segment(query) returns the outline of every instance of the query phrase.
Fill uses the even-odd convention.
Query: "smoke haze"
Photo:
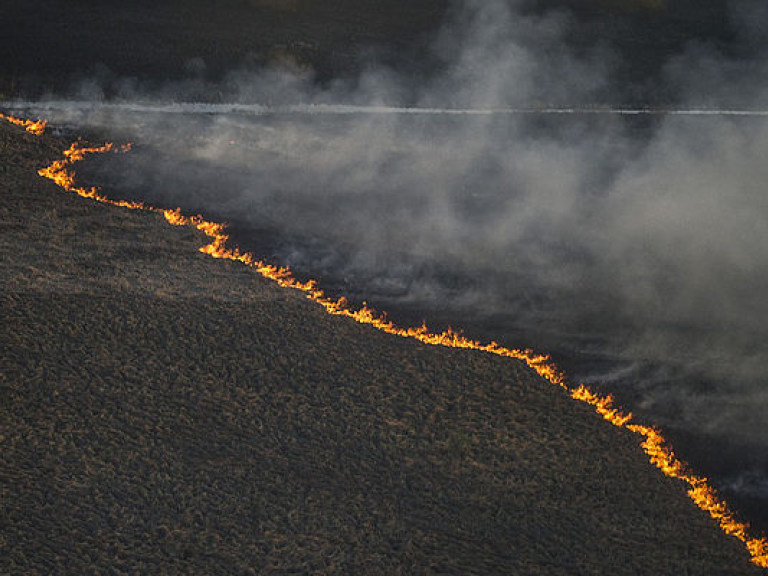
[[[768,194],[768,117],[518,113],[448,115],[438,109],[475,109],[618,106],[644,95],[661,94],[673,108],[768,110],[763,42],[768,24],[768,10],[760,2],[734,1],[726,5],[731,43],[693,41],[667,58],[654,85],[619,83],[630,75],[626,55],[605,41],[573,42],[582,23],[565,9],[533,10],[523,2],[467,1],[457,3],[429,55],[442,63],[441,73],[416,84],[387,69],[371,69],[358,77],[317,85],[310,72],[277,67],[254,72],[234,71],[217,87],[195,79],[170,85],[162,92],[145,93],[137,81],[125,81],[113,107],[50,105],[43,114],[56,122],[106,131],[137,142],[134,154],[90,162],[87,178],[159,205],[197,211],[232,223],[242,246],[384,309],[465,327],[474,335],[554,352],[575,376],[613,392],[650,420],[678,432],[681,440],[713,472],[720,487],[768,516],[768,436],[764,431],[768,402],[768,327]],[[225,114],[131,112],[129,104],[217,98],[233,103],[262,105]],[[433,114],[402,113],[366,108],[322,108],[337,105],[429,107]],[[96,81],[79,85],[77,99],[96,104],[104,97]],[[646,10],[665,10],[655,3],[647,3]]]

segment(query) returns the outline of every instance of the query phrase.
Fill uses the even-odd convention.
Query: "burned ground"
[[[0,9],[0,98],[10,98],[76,91],[94,89],[107,97],[136,89],[142,92],[183,79],[202,80],[210,89],[184,97],[214,99],[227,95],[217,83],[230,72],[271,66],[311,72],[320,83],[354,77],[370,67],[390,66],[417,79],[438,72],[445,63],[431,44],[459,3],[448,0],[335,0],[331,2],[312,2],[308,0],[223,0],[213,3],[200,0],[171,0],[122,2],[114,0],[60,2],[56,0],[7,0]],[[613,88],[619,100],[591,104],[666,104],[675,95],[662,86],[661,76],[669,58],[691,41],[738,51],[751,50],[735,40],[735,32],[725,0],[698,3],[687,0],[583,0],[578,2],[557,0],[514,1],[518,7],[530,12],[564,11],[579,20],[566,40],[575,51],[606,44],[616,50],[624,64],[614,72]]]

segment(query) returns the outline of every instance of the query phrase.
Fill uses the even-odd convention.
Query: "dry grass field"
[[[758,573],[739,542],[722,534],[709,517],[691,504],[681,483],[666,478],[649,465],[634,436],[617,429],[515,361],[474,352],[430,347],[328,315],[294,291],[281,289],[237,263],[216,261],[196,251],[202,240],[196,231],[168,226],[159,215],[114,208],[72,196],[36,175],[36,170],[56,157],[68,142],[53,136],[34,137],[6,124],[0,125],[0,318],[0,574],[601,574],[738,575]]]
[[[649,464],[634,435],[615,428],[516,361],[480,353],[427,346],[328,315],[297,292],[280,288],[240,264],[212,259],[196,251],[204,239],[192,229],[169,226],[160,215],[120,209],[77,198],[37,175],[37,169],[58,158],[70,139],[51,135],[36,137],[0,121],[0,575],[67,574],[302,574],[759,575],[739,541],[724,535],[686,496],[684,484],[667,478]],[[196,75],[210,86],[233,70],[273,65],[313,68],[318,82],[353,76],[369,63],[395,66],[405,74],[430,74],[438,64],[428,48],[448,9],[449,0],[340,0],[102,1],[8,0],[0,4],[0,99],[77,91],[92,82],[107,95],[133,83],[146,90]],[[698,35],[718,41],[724,2],[629,0],[625,2],[544,0],[538,6],[570,6],[583,18],[582,37],[567,39],[575,45],[605,38],[632,59],[626,77],[654,77],[667,55]]]

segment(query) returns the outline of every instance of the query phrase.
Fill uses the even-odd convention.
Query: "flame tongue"
[[[5,120],[13,124],[23,127],[29,133],[37,135],[41,135],[44,133],[47,126],[47,121],[41,120],[34,121],[26,119],[21,119],[0,113],[0,119]]]
[[[78,142],[74,142],[63,153],[64,158],[53,162],[50,166],[38,170],[39,175],[51,180],[67,191],[73,192],[84,198],[90,198],[106,204],[135,209],[144,209],[152,211],[160,211],[139,202],[121,201],[111,200],[101,193],[98,187],[85,188],[75,185],[75,172],[71,169],[71,165],[82,160],[89,154],[118,153],[125,153],[131,149],[131,144],[126,144],[119,147],[110,142],[98,147],[84,147]]]
[[[405,328],[399,327],[365,304],[360,309],[353,309],[345,298],[333,299],[326,296],[313,280],[301,282],[294,277],[288,268],[274,266],[259,260],[250,253],[228,246],[229,237],[223,224],[207,221],[201,215],[184,216],[180,209],[164,210],[136,202],[113,200],[106,197],[96,187],[86,188],[77,186],[71,165],[91,154],[128,152],[130,145],[118,147],[111,143],[96,147],[86,147],[75,141],[64,153],[64,158],[39,171],[40,175],[50,179],[66,190],[87,198],[112,205],[161,213],[170,224],[180,226],[191,226],[201,231],[212,240],[199,250],[215,258],[234,260],[256,269],[261,275],[276,282],[281,286],[293,288],[304,292],[308,298],[323,306],[329,314],[348,317],[362,324],[368,324],[390,334],[415,339],[426,344],[478,350],[523,361],[544,379],[566,390],[573,399],[586,403],[611,424],[643,437],[641,446],[652,464],[658,468],[668,477],[681,480],[689,485],[688,495],[699,508],[708,512],[724,532],[739,539],[746,547],[754,564],[768,569],[768,539],[749,536],[749,524],[738,521],[733,513],[704,478],[693,473],[674,453],[660,431],[653,427],[634,423],[632,414],[615,407],[612,396],[602,396],[581,385],[571,387],[563,373],[548,356],[529,350],[508,349],[494,342],[485,344],[466,338],[459,332],[449,329],[441,333],[431,333],[426,326]],[[23,126],[32,133],[42,133],[46,122],[33,122],[9,118],[0,113],[0,117]]]

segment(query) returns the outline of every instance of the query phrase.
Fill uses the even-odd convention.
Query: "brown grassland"
[[[740,542],[721,533],[713,521],[686,498],[683,485],[650,467],[634,436],[614,427],[518,362],[481,353],[427,346],[331,316],[296,292],[279,288],[240,264],[213,260],[196,250],[204,240],[193,230],[168,226],[159,215],[120,209],[71,196],[35,174],[68,144],[55,136],[34,137],[16,126],[0,125],[0,277],[2,284],[0,347],[0,574],[101,573],[350,574],[757,574]]]
[[[440,348],[392,336],[326,313],[296,291],[281,289],[239,263],[214,260],[196,251],[205,238],[190,228],[169,226],[161,215],[117,208],[78,198],[37,175],[37,169],[57,158],[70,141],[52,135],[34,136],[0,121],[0,574],[514,574],[759,575],[740,542],[726,535],[686,497],[684,483],[667,478],[649,464],[636,435],[616,428],[517,361],[472,351]],[[450,4],[445,0],[339,0],[103,1],[7,0],[0,7],[0,98],[64,91],[93,76],[107,88],[127,77],[158,83],[190,73],[189,63],[204,62],[207,81],[232,68],[287,62],[315,69],[320,80],[356,72],[363,51],[417,72],[430,66],[426,47]],[[582,0],[587,35],[614,33],[623,51],[639,54],[638,75],[655,69],[658,58],[721,17],[713,7],[692,23],[675,16],[693,2],[632,0],[610,10],[610,23],[634,13],[633,26],[612,26],[589,18],[613,2]],[[656,16],[663,5],[669,18]]]

